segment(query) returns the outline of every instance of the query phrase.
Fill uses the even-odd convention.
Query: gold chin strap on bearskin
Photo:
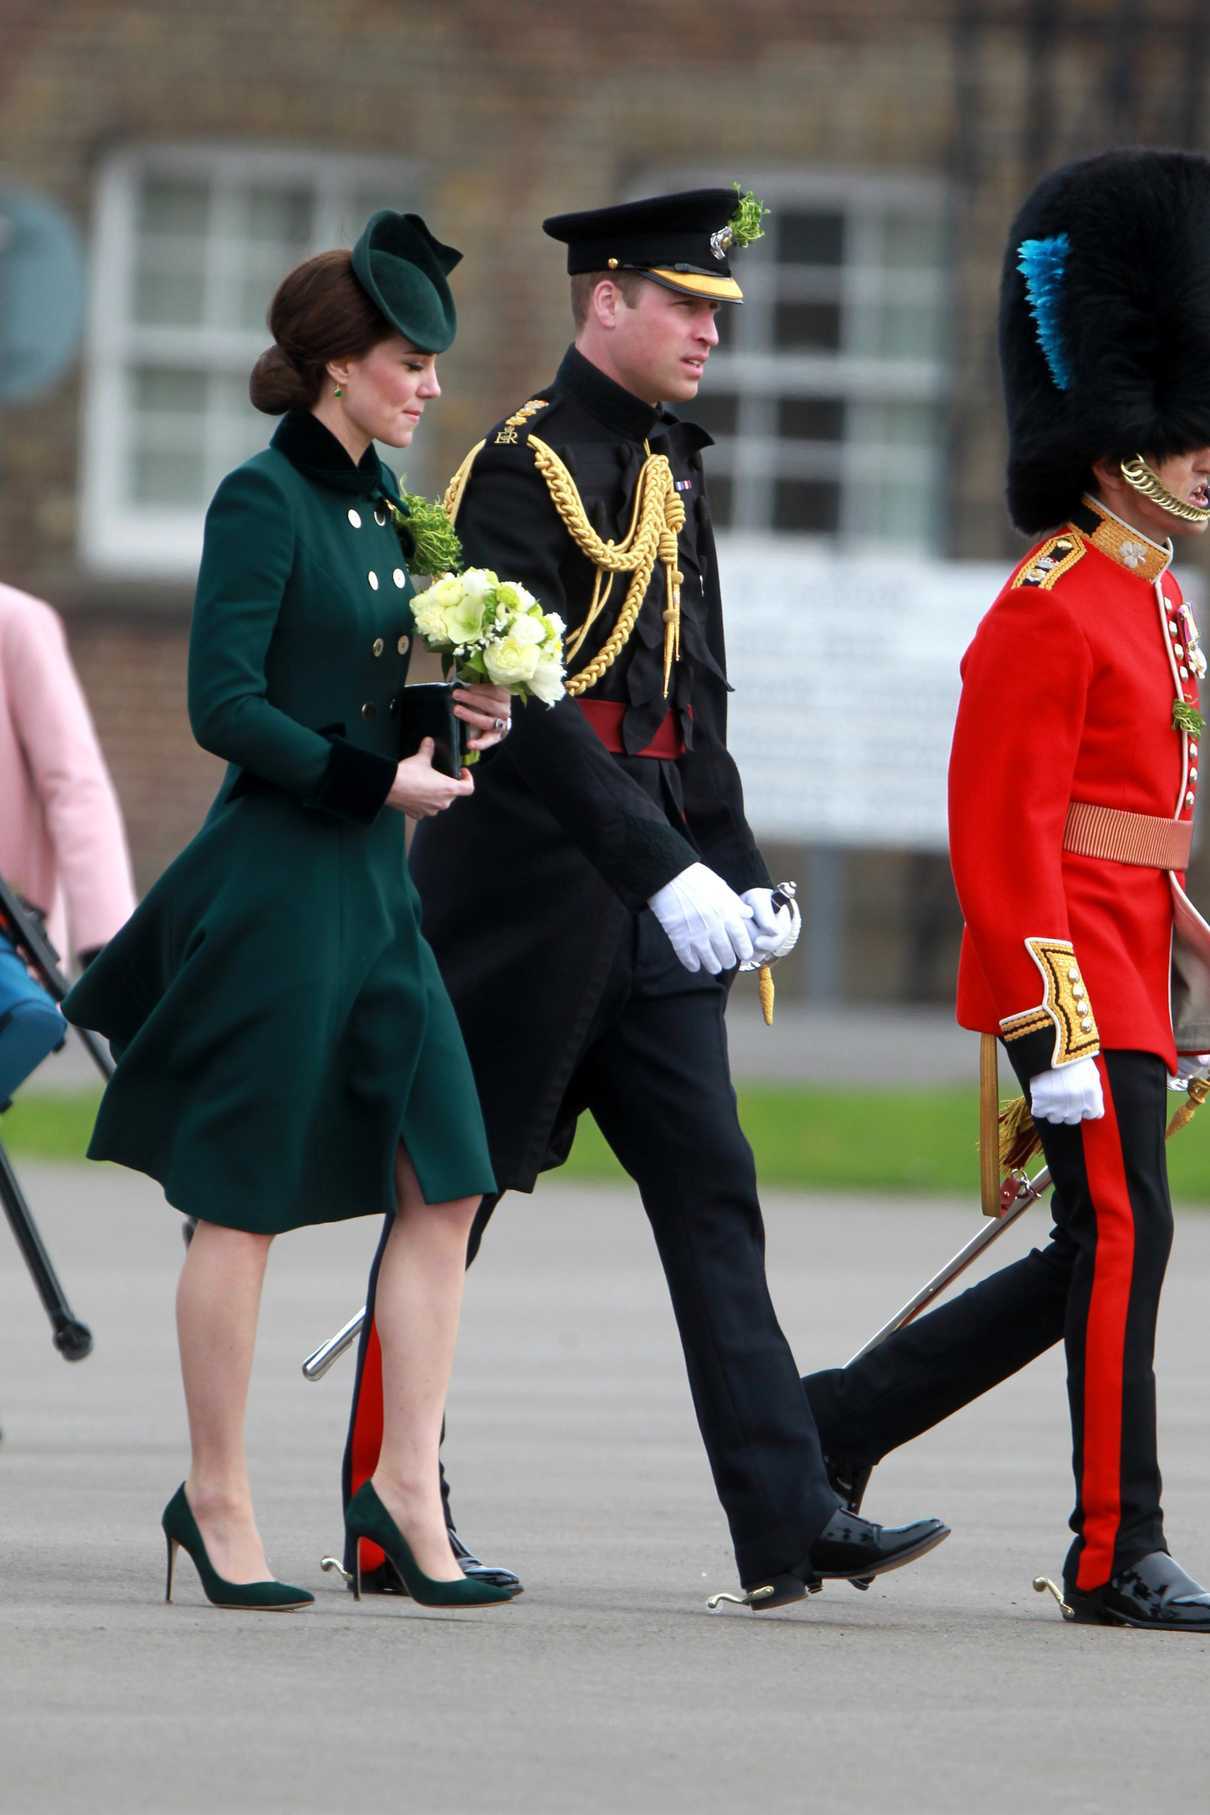
[[[577,657],[592,626],[608,603],[617,574],[630,574],[630,582],[613,630],[596,655],[565,683],[568,695],[582,695],[607,672],[631,636],[658,561],[664,568],[666,596],[664,613],[663,692],[668,697],[672,667],[680,652],[680,592],[683,576],[678,567],[678,535],[685,522],[685,512],[667,456],[648,453],[636,485],[629,527],[621,541],[603,540],[592,528],[572,476],[556,452],[537,436],[530,433],[529,445],[557,512],[573,541],[596,570],[592,595],[585,618],[568,636],[564,653],[569,664]]]
[[[1184,521],[1201,524],[1210,522],[1210,507],[1196,506],[1178,498],[1164,486],[1159,478],[1140,453],[1131,460],[1123,460],[1120,464],[1121,475],[1133,489],[1150,499],[1170,514]]]

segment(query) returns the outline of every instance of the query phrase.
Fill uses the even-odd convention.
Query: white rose
[[[562,655],[553,658],[545,657],[540,661],[528,683],[529,692],[549,707],[564,696]]]
[[[488,643],[484,648],[483,657],[489,678],[493,684],[508,687],[529,683],[538,667],[541,653],[539,645],[520,642],[511,634]]]
[[[412,603],[413,618],[419,634],[429,643],[442,643],[447,640],[445,626],[446,606],[441,595],[441,585],[433,585],[416,595]]]
[[[544,629],[540,618],[527,614],[518,617],[509,625],[507,634],[514,638],[521,646],[541,646],[544,641]]]
[[[542,620],[544,634],[543,647],[544,658],[554,659],[561,658],[566,627],[560,615],[556,613],[543,613]]]
[[[491,570],[479,568],[468,568],[459,577],[459,583],[464,597],[485,606],[489,594],[495,591],[499,584],[497,575]]]

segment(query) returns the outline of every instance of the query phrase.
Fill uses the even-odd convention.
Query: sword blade
[[[1022,1181],[1015,1196],[998,1216],[982,1223],[977,1233],[850,1358],[849,1365],[863,1357],[897,1331],[907,1325],[934,1301],[1049,1188],[1051,1181],[1050,1169],[1043,1167],[1033,1178]]]

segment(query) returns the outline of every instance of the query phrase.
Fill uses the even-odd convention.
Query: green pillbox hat
[[[446,276],[461,261],[462,253],[437,241],[419,215],[382,210],[372,216],[352,252],[352,264],[355,276],[390,325],[422,352],[443,353],[452,343],[456,330],[456,311]]]

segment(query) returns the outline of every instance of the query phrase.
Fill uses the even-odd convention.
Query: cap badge
[[[725,260],[728,251],[734,242],[734,234],[732,225],[728,223],[710,235],[710,246],[713,256],[721,262]]]

